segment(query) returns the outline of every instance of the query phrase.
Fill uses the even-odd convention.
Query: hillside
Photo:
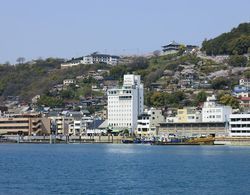
[[[32,97],[38,94],[41,95],[47,93],[54,86],[58,84],[62,84],[63,80],[70,78],[74,78],[85,73],[91,70],[96,70],[104,65],[93,65],[91,66],[87,65],[83,65],[76,67],[68,69],[60,69],[60,64],[64,60],[60,59],[49,58],[45,60],[36,60],[32,62],[22,64],[14,65],[16,66],[6,64],[0,65],[0,97],[15,96],[20,96],[21,99],[25,100],[30,101]]]
[[[205,96],[205,92],[219,96],[230,93],[234,86],[238,84],[239,78],[244,77],[250,78],[250,61],[248,56],[243,54],[249,52],[250,40],[250,23],[244,23],[233,29],[230,33],[225,33],[211,40],[204,41],[202,49],[207,55],[197,50],[193,52],[189,52],[182,50],[174,54],[162,55],[156,54],[149,57],[124,57],[120,59],[119,64],[115,66],[104,64],[98,64],[80,65],[62,70],[59,65],[65,60],[57,58],[39,59],[28,62],[21,62],[16,65],[0,64],[0,100],[7,99],[8,96],[19,96],[22,101],[30,102],[33,97],[37,95],[41,95],[40,104],[54,107],[61,106],[71,102],[78,102],[83,99],[98,98],[104,95],[107,89],[121,83],[123,79],[123,75],[129,73],[140,74],[145,87],[145,105],[158,107],[167,105],[171,107],[186,106],[197,106]],[[74,79],[74,85],[63,86],[63,79]],[[219,54],[231,54],[228,56],[212,56]]]
[[[237,54],[241,55],[243,54],[250,53],[250,23],[241,23],[237,28],[233,28],[230,32],[224,33],[215,38],[209,40],[205,40],[202,44],[202,50],[206,52],[207,55],[232,55]]]
[[[163,91],[168,91],[185,90],[189,88],[194,88],[196,84],[207,83],[211,85],[215,82],[218,82],[218,77],[224,77],[225,74],[230,75],[231,79],[223,78],[220,83],[214,85],[215,89],[222,89],[226,88],[229,89],[236,84],[240,75],[249,76],[249,71],[244,72],[241,66],[239,62],[238,67],[230,66],[230,61],[223,63],[216,62],[211,59],[202,58],[194,54],[189,53],[185,54],[178,53],[162,56],[153,56],[148,58],[140,57],[130,57],[117,66],[111,66],[103,64],[81,65],[67,69],[60,69],[61,59],[54,59],[50,58],[45,60],[38,60],[32,63],[25,63],[14,66],[8,65],[0,65],[0,97],[15,96],[19,96],[23,100],[29,101],[36,95],[42,95],[60,97],[60,99],[66,99],[79,100],[80,97],[91,93],[91,85],[103,85],[103,80],[101,83],[93,78],[77,81],[78,88],[72,87],[55,94],[51,92],[56,85],[61,85],[64,79],[76,79],[76,77],[83,76],[87,78],[89,71],[96,71],[99,69],[103,69],[107,71],[100,75],[106,80],[122,81],[123,75],[127,73],[133,73],[141,75],[144,83],[145,87],[151,91],[155,87],[151,84],[157,83]],[[189,83],[184,83],[190,81]]]

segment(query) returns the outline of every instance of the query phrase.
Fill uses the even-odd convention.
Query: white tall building
[[[117,88],[108,90],[108,125],[114,129],[127,129],[132,133],[135,129],[137,125],[137,120],[139,115],[143,113],[144,98],[143,85],[141,82],[140,77],[139,75],[134,75],[130,74],[132,75],[124,75],[124,79],[122,88]]]
[[[202,109],[202,122],[225,122],[229,121],[229,116],[232,112],[232,108],[230,106],[226,106],[220,105],[216,103],[216,99],[214,95],[210,97],[208,97],[206,102],[204,102],[204,105]]]

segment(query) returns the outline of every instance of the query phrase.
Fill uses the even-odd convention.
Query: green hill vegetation
[[[68,101],[77,101],[82,97],[90,97],[103,95],[102,93],[92,91],[91,87],[96,84],[99,85],[97,81],[91,78],[80,80],[77,83],[78,87],[71,85],[59,92],[53,92],[53,87],[59,84],[62,84],[64,79],[74,79],[78,76],[87,75],[89,71],[97,71],[97,69],[104,69],[109,70],[109,74],[104,72],[103,76],[105,80],[117,80],[121,82],[124,74],[128,73],[141,74],[144,85],[147,89],[146,93],[145,101],[147,105],[156,106],[164,105],[166,103],[175,107],[181,100],[184,105],[196,104],[194,101],[190,103],[188,100],[190,94],[185,94],[175,89],[176,93],[155,93],[151,91],[151,84],[156,82],[160,84],[165,88],[171,89],[171,85],[178,83],[178,79],[172,75],[173,76],[164,76],[164,72],[169,71],[173,73],[180,72],[186,67],[191,66],[195,77],[198,79],[218,70],[224,70],[228,69],[228,65],[232,67],[235,66],[246,66],[247,62],[247,59],[242,59],[242,56],[233,56],[229,59],[228,64],[217,63],[210,59],[204,59],[199,57],[195,54],[183,54],[179,53],[162,56],[153,56],[149,58],[141,57],[131,57],[125,62],[116,66],[111,66],[103,64],[85,65],[81,65],[66,69],[60,69],[60,65],[63,61],[62,59],[50,58],[43,60],[39,59],[32,62],[20,64],[14,66],[6,64],[0,65],[0,96],[4,97],[11,96],[20,96],[21,100],[29,101],[36,95],[41,95],[40,104],[47,105],[63,105],[63,102]],[[228,89],[232,88],[239,75],[234,81],[233,76],[229,81],[229,79],[222,77],[210,81],[213,89]],[[245,71],[245,76],[250,77],[249,71]]]
[[[248,53],[250,53],[250,23],[241,23],[237,28],[233,28],[230,32],[226,33],[224,33],[213,39],[207,40],[205,40],[202,44],[202,50],[206,52],[207,55],[236,55],[236,54],[240,55]]]
[[[182,72],[187,70],[191,71],[193,81],[200,83],[206,81],[210,86],[210,90],[223,90],[226,96],[237,83],[241,75],[250,79],[250,70],[246,68],[242,75],[239,73],[232,74],[232,69],[236,67],[245,67],[250,66],[250,60],[244,54],[249,51],[250,41],[250,23],[239,24],[239,26],[228,33],[223,34],[214,39],[204,41],[202,49],[209,55],[226,54],[235,54],[223,61],[216,61],[214,57],[205,56],[198,53],[186,53],[183,51],[177,53],[162,56],[155,54],[150,57],[129,57],[123,58],[117,66],[113,66],[102,64],[81,65],[66,69],[60,69],[60,64],[65,60],[57,58],[40,59],[29,62],[25,62],[20,57],[19,64],[15,65],[4,64],[0,64],[0,100],[9,96],[18,96],[26,102],[30,102],[32,97],[36,95],[41,95],[41,98],[37,104],[51,106],[61,106],[68,102],[77,102],[83,97],[89,97],[102,96],[104,92],[91,90],[93,85],[99,86],[100,82],[88,76],[88,71],[97,71],[98,69],[109,70],[102,74],[104,80],[118,80],[121,84],[124,74],[131,73],[141,75],[145,88],[145,105],[159,107],[166,105],[174,107],[181,106],[196,106],[204,100],[207,94],[201,89],[199,93],[194,93],[195,90],[190,85],[188,89],[180,87],[180,81],[186,79]],[[75,79],[84,75],[84,79],[77,79],[77,85],[71,85],[59,91],[53,90],[55,86],[62,85],[64,79]],[[208,79],[209,74],[219,71],[228,71],[230,75],[226,77],[223,75],[214,78]],[[228,95],[220,100],[226,104],[232,104],[237,107],[237,102]],[[156,91],[152,88],[152,84],[161,85],[161,92]]]
[[[60,69],[60,64],[64,61],[61,59],[49,58],[44,60],[40,59],[30,63],[17,64],[15,66],[7,64],[0,65],[0,96],[4,97],[11,96],[20,96],[24,100],[30,101],[31,98],[36,95],[49,94],[49,90],[54,86],[62,83],[64,79],[74,78],[77,76],[85,74],[89,71],[98,70],[96,69],[101,68],[104,66],[99,64],[95,65],[82,65],[75,67],[67,69]],[[61,95],[66,97],[66,91]],[[88,85],[84,85],[83,89]]]

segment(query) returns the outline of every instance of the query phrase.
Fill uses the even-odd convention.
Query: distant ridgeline
[[[230,32],[221,34],[221,35],[213,39],[207,40],[205,40],[202,44],[202,50],[206,52],[207,55],[231,55],[238,54],[240,55],[250,53],[250,23],[241,23],[237,28],[233,28]]]

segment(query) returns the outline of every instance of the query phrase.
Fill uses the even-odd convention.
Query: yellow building
[[[178,109],[177,112],[177,119],[179,123],[198,122],[201,122],[202,117],[201,116],[201,112],[199,111],[194,107],[185,107],[182,109]]]

